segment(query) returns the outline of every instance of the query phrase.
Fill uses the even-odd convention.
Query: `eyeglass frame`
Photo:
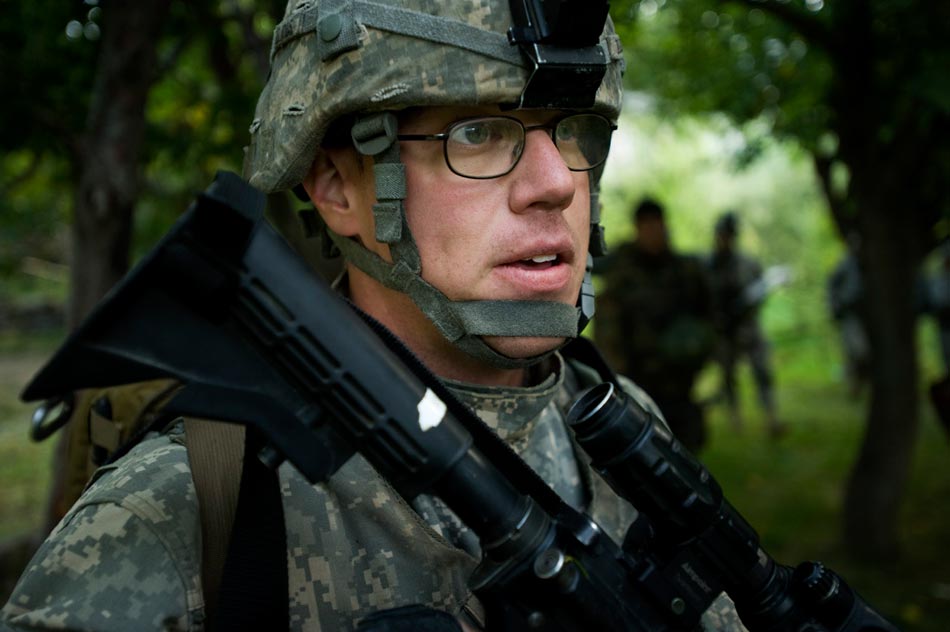
[[[511,173],[520,162],[526,146],[528,132],[540,129],[548,130],[551,139],[560,154],[560,149],[557,144],[556,135],[556,129],[564,120],[576,116],[592,116],[597,117],[607,122],[611,139],[613,132],[617,130],[617,126],[607,118],[599,114],[591,112],[574,112],[565,115],[545,124],[527,125],[522,121],[514,117],[499,115],[488,115],[469,117],[457,120],[448,125],[445,132],[434,134],[398,134],[394,137],[398,140],[417,141],[430,141],[441,140],[443,145],[443,157],[446,165],[452,173],[467,179],[485,180],[503,177]],[[486,176],[472,176],[460,173],[453,167],[448,155],[448,141],[451,133],[456,127],[471,121],[484,119],[504,119],[514,121],[523,129],[524,142],[517,158],[506,171],[496,175]],[[604,163],[609,153],[609,147],[610,143],[608,138],[608,153],[600,161],[584,169],[575,169],[565,164],[571,172],[586,172],[595,169]]]

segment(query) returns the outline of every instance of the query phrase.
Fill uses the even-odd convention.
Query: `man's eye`
[[[458,127],[452,134],[452,141],[469,145],[478,145],[483,144],[489,141],[491,136],[491,131],[488,125],[482,124],[468,124]]]
[[[578,135],[577,129],[577,125],[569,122],[567,123],[563,123],[557,126],[556,131],[557,140],[563,142],[572,142],[576,140]]]

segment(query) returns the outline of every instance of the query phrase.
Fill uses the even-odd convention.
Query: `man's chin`
[[[566,338],[560,337],[516,337],[486,336],[482,339],[495,351],[509,358],[522,359],[544,355],[557,349],[565,343]]]

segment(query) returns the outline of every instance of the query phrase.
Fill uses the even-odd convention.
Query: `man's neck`
[[[482,385],[509,386],[521,386],[525,384],[527,374],[524,368],[507,369],[495,367],[476,359],[451,344],[436,328],[408,296],[387,288],[353,266],[349,266],[347,294],[353,303],[385,326],[405,344],[429,369],[442,378]]]

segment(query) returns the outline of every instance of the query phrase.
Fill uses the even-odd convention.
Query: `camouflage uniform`
[[[612,252],[604,268],[603,279],[605,288],[599,296],[595,329],[596,340],[615,368],[644,388],[657,403],[679,440],[694,452],[701,448],[706,438],[701,409],[692,401],[692,388],[696,376],[712,353],[714,341],[712,326],[711,297],[702,264],[694,258],[667,251],[654,255],[646,252],[635,242],[622,245]]]
[[[33,558],[2,613],[4,623],[18,629],[130,630],[135,629],[202,630],[205,616],[200,573],[200,520],[180,423],[168,432],[143,441],[123,459],[98,471],[94,482]],[[280,468],[287,540],[290,623],[294,630],[346,630],[372,611],[421,602],[477,621],[479,610],[465,583],[477,560],[472,538],[435,498],[419,497],[415,511],[357,454],[325,484],[312,486],[288,464]],[[614,539],[621,540],[636,511],[612,492],[578,455],[564,422],[564,412],[579,387],[578,368],[555,371],[537,386],[524,388],[477,387],[450,382],[449,386],[537,470],[571,505],[586,508]],[[706,631],[743,630],[727,597],[720,598],[703,618]],[[642,401],[647,401],[641,390],[627,382],[628,390]]]

